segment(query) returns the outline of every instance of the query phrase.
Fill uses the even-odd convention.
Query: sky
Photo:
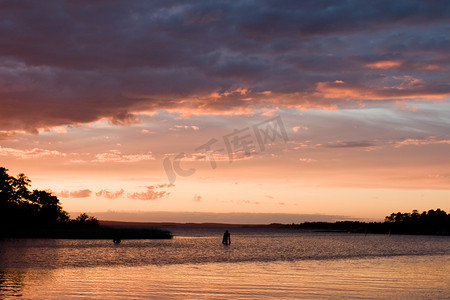
[[[74,218],[79,212],[88,212],[102,219],[129,221],[255,223],[350,220],[381,220],[392,212],[437,209],[450,210],[450,3],[446,1],[76,1],[25,1],[1,0],[0,6],[0,163],[12,176],[24,172],[32,181],[32,188],[52,191]]]

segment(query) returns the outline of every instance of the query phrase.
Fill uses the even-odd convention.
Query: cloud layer
[[[441,99],[450,96],[448,19],[450,4],[445,1],[383,1],[370,2],[352,1],[262,1],[172,2],[124,1],[61,1],[38,2],[28,1],[2,1],[0,12],[0,128],[0,140],[8,131],[23,130],[34,132],[41,128],[71,124],[88,123],[105,117],[118,125],[138,122],[135,113],[160,109],[175,110],[185,113],[245,113],[261,107],[336,108],[350,101],[428,99]]]

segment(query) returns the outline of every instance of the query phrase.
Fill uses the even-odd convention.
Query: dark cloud
[[[38,128],[95,121],[101,118],[110,118],[114,124],[124,125],[138,121],[134,113],[144,110],[169,109],[203,112],[249,110],[261,106],[324,107],[361,99],[400,99],[437,97],[444,98],[450,93],[448,82],[450,40],[448,36],[450,5],[447,1],[260,1],[256,2],[156,1],[61,1],[38,2],[30,1],[1,1],[0,9],[0,130],[25,130],[33,132]],[[354,90],[331,97],[320,89],[320,83],[334,83],[338,79]],[[408,75],[422,81],[421,85],[405,86],[392,79]],[[378,61],[397,61],[388,68],[377,68]]]
[[[336,142],[331,142],[325,145],[324,146],[324,147],[331,148],[346,148],[371,147],[375,146],[375,144],[369,141],[338,141]]]

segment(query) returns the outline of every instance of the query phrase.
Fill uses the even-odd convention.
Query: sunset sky
[[[149,221],[263,223],[350,219],[381,220],[391,212],[450,208],[450,3],[446,1],[57,1],[12,1],[0,1],[0,163],[12,176],[23,172],[32,179],[32,188],[51,190],[61,201],[64,208],[73,214],[86,211],[103,219]]]

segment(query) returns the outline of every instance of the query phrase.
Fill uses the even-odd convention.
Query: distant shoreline
[[[345,233],[394,234],[425,235],[450,235],[450,232],[444,228],[436,230],[427,230],[427,228],[422,228],[403,226],[394,223],[382,222],[372,222],[368,223],[364,222],[356,221],[320,222],[306,222],[298,224],[283,224],[279,223],[265,224],[241,224],[219,223],[191,223],[163,222],[134,222],[116,221],[100,220],[99,223],[103,226],[115,228],[144,228],[161,227],[169,229],[195,228],[207,228],[212,229],[214,228],[223,230],[228,229],[239,228],[280,229],[305,230],[306,231],[338,233],[347,232]]]
[[[182,229],[216,229],[220,230],[247,229],[271,229],[276,231],[281,229],[294,230],[299,230],[307,232],[338,233],[388,234],[427,235],[436,235],[449,236],[450,232],[444,228],[432,231],[427,231],[421,228],[402,226],[398,224],[386,222],[374,222],[368,223],[356,221],[320,222],[308,222],[297,224],[283,224],[279,223],[265,224],[241,224],[219,223],[191,223],[163,222],[131,222],[119,221],[99,220],[99,227],[76,227],[78,226],[24,228],[13,230],[4,230],[0,231],[0,238],[33,238],[66,239],[163,239],[169,239],[174,238],[171,230]]]
[[[99,220],[99,223],[103,226],[111,227],[134,228],[164,227],[194,227],[201,228],[199,227],[216,228],[225,228],[248,227],[263,227],[272,226],[269,224],[243,224],[221,223],[213,223],[209,222],[201,223],[189,222],[185,223],[179,222],[139,222],[119,221]]]

